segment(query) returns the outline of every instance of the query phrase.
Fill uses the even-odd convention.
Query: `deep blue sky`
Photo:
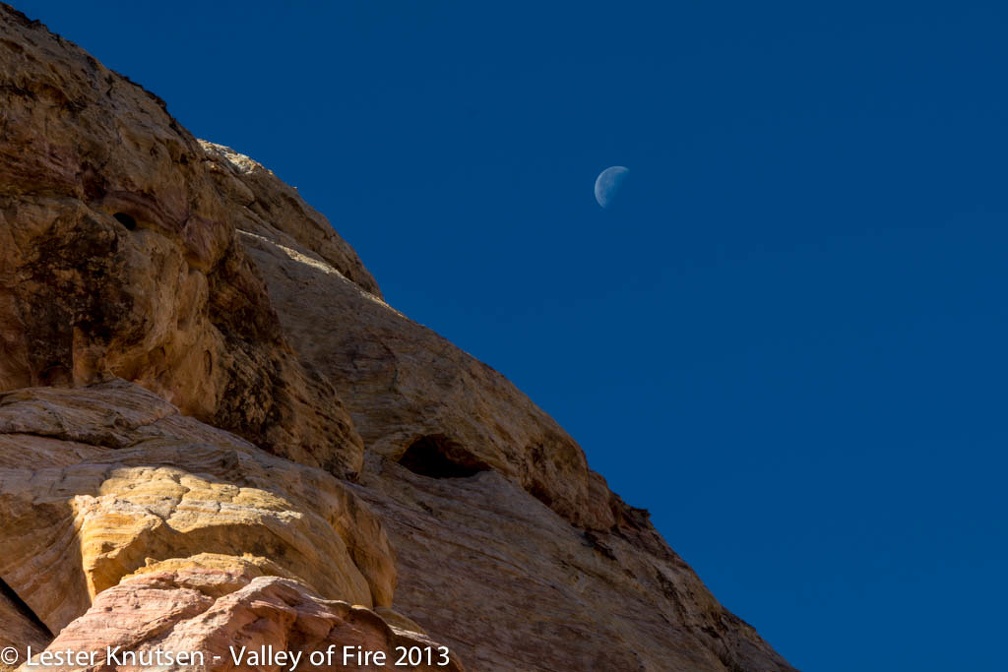
[[[506,374],[576,436],[593,464],[630,503],[649,508],[658,527],[726,605],[750,622],[797,667],[824,672],[996,670],[1003,666],[1008,538],[1006,393],[1008,328],[1008,3],[1000,2],[534,2],[66,2],[36,0],[16,5],[165,99],[171,112],[195,134],[250,154],[292,184],[358,249],[392,304]],[[616,207],[602,211],[592,197],[594,176],[613,163],[632,170]]]

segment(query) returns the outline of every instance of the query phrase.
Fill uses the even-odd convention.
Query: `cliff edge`
[[[725,610],[652,527],[646,514],[614,496],[570,436],[503,376],[389,306],[356,253],[315,210],[263,166],[225,147],[197,140],[170,116],[163,101],[6,5],[0,5],[0,541],[0,648],[13,647],[20,659],[0,659],[0,670],[20,669],[28,650],[55,669],[288,669],[297,655],[301,669],[387,669],[400,651],[421,652],[405,669],[509,672],[551,670],[792,671],[749,625]],[[388,659],[325,660],[325,651],[347,647]],[[91,660],[58,659],[66,651],[92,653]]]

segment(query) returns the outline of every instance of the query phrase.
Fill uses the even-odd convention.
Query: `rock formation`
[[[387,669],[392,663],[308,661],[331,648],[394,655],[399,651],[427,652],[429,657],[403,669],[511,672],[539,670],[768,671],[793,669],[746,624],[725,610],[651,526],[646,513],[625,504],[587,464],[579,445],[501,375],[385,304],[375,280],[326,220],[264,167],[224,147],[196,140],[173,120],[161,100],[7,6],[0,5],[0,539],[0,646],[33,653],[56,669],[290,669],[281,661],[246,657],[265,648],[302,655],[299,669]],[[203,661],[152,659],[156,653],[202,651]],[[66,651],[99,653],[97,661],[59,658]],[[116,658],[114,650],[146,655],[145,664]],[[0,659],[0,671],[18,666]]]

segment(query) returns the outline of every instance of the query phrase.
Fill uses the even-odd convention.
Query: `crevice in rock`
[[[590,530],[585,530],[582,534],[586,545],[610,560],[619,562],[619,560],[612,548],[604,542],[600,534]]]
[[[110,450],[120,450],[132,447],[137,444],[122,443],[106,435],[99,436],[91,435],[73,435],[67,432],[54,431],[50,432],[38,431],[22,431],[16,430],[6,431],[0,427],[0,435],[7,436],[26,436],[75,443],[97,448],[102,448]]]
[[[33,624],[51,640],[54,636],[47,626],[39,617],[1,577],[0,580],[0,597],[6,598],[15,608],[24,617]]]
[[[137,223],[134,217],[126,213],[118,212],[113,215],[116,220],[122,224],[126,229],[132,231],[137,229]]]
[[[535,498],[546,506],[552,509],[554,506],[555,501],[548,487],[539,481],[536,480],[526,486],[526,490]]]
[[[399,464],[417,474],[433,478],[465,478],[490,469],[489,465],[475,456],[467,449],[443,434],[433,434],[422,436],[414,440],[398,460]]]

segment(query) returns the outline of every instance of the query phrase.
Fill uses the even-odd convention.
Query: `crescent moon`
[[[602,171],[598,176],[595,182],[594,189],[595,198],[601,207],[606,208],[612,203],[621,185],[629,171],[629,169],[623,166],[612,166]]]

